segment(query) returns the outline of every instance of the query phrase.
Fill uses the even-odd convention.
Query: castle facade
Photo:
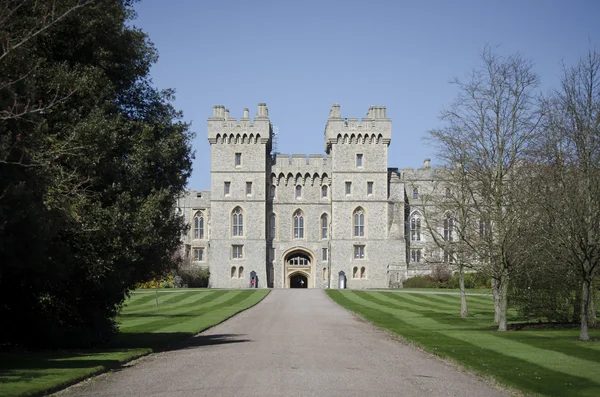
[[[317,154],[305,155],[272,154],[273,132],[266,104],[259,104],[257,114],[252,121],[247,108],[240,120],[229,117],[229,111],[222,106],[214,106],[212,117],[208,119],[208,137],[211,147],[211,191],[189,191],[178,200],[178,209],[190,225],[189,232],[183,238],[184,253],[194,265],[208,267],[210,271],[210,286],[221,288],[267,287],[274,288],[383,288],[400,286],[405,277],[429,271],[427,256],[434,259],[436,250],[426,248],[427,238],[418,199],[420,192],[431,188],[433,181],[428,159],[420,170],[388,168],[388,149],[392,136],[392,122],[386,115],[386,107],[370,107],[365,118],[343,118],[338,104],[332,106],[325,129],[325,155]]]

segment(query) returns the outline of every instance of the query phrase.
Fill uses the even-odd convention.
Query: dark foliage
[[[128,291],[134,284],[162,276],[176,269],[178,264],[174,257],[184,225],[173,213],[174,198],[182,192],[191,169],[190,131],[170,102],[173,92],[154,89],[148,77],[149,68],[157,58],[156,51],[144,33],[127,25],[132,14],[131,1],[107,0],[86,1],[63,0],[21,3],[7,0],[2,12],[14,9],[0,28],[0,39],[7,50],[0,52],[0,109],[8,109],[0,114],[0,300],[0,315],[4,325],[0,329],[0,343],[48,347],[92,346],[107,342],[116,330],[114,318]],[[44,24],[51,25],[36,36],[27,33],[36,31]],[[25,44],[14,46],[20,37]]]

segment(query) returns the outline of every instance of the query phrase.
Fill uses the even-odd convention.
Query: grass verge
[[[577,342],[578,328],[530,329],[498,333],[493,325],[493,303],[491,298],[483,296],[468,297],[470,316],[463,319],[459,317],[460,297],[455,295],[436,295],[366,291],[350,291],[328,290],[328,295],[337,303],[377,325],[387,329],[417,344],[433,354],[453,360],[483,375],[526,392],[552,396],[600,396],[600,332],[598,328],[590,330],[590,336],[596,340],[592,342]]]
[[[428,292],[444,294],[445,293],[454,293],[459,294],[461,289],[455,288],[457,289],[449,288],[386,288],[384,289],[376,289],[379,290],[386,290],[400,292]],[[468,289],[468,288],[464,290],[468,294],[476,294],[491,295],[491,289],[478,288]]]
[[[95,350],[28,352],[19,351],[0,354],[0,396],[29,396],[57,390],[94,374],[118,367],[128,361],[149,353],[168,349],[198,333],[227,319],[239,312],[254,306],[268,294],[269,290],[209,290],[204,289],[181,292],[175,290],[162,290],[158,295],[159,304],[156,308],[156,295],[152,293],[135,293],[127,301],[119,317],[120,331],[113,343],[105,349]],[[194,344],[226,343],[227,336],[195,337]]]

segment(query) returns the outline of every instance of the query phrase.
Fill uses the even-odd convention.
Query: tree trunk
[[[507,321],[508,299],[508,275],[503,275],[500,281],[500,285],[499,292],[500,293],[499,300],[499,312],[498,331],[503,332],[507,331]]]
[[[467,303],[464,284],[464,271],[463,266],[459,266],[459,284],[461,300],[461,306],[460,317],[463,318],[468,316],[468,312]]]
[[[492,291],[494,302],[494,323],[499,323],[500,319],[500,294],[498,288],[498,283],[496,279],[492,277],[491,282]]]
[[[588,322],[588,316],[591,284],[587,277],[583,281],[582,286],[581,307],[580,312],[581,318],[580,333],[579,340],[585,341],[589,341]]]
[[[595,326],[597,322],[596,307],[596,291],[594,287],[592,282],[591,284],[590,292],[589,305],[588,322],[590,326]]]

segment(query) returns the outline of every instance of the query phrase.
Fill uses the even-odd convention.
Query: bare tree
[[[464,233],[465,241],[471,241],[472,252],[491,275],[493,284],[496,316],[499,331],[507,331],[507,298],[510,274],[522,262],[523,257],[514,253],[519,243],[519,229],[522,225],[517,214],[519,193],[514,181],[518,174],[518,168],[536,134],[540,117],[536,103],[535,91],[539,84],[539,78],[532,70],[532,64],[518,55],[503,57],[496,54],[487,46],[481,55],[482,65],[470,74],[467,81],[455,80],[459,94],[449,109],[442,111],[441,118],[445,125],[429,132],[429,139],[436,146],[438,158],[444,162],[447,168],[460,167],[464,172],[449,174],[454,184],[462,186],[460,178],[467,178],[464,187],[469,198],[469,218],[481,221],[486,230],[476,235]]]
[[[547,132],[543,138],[541,148],[543,163],[539,173],[544,179],[543,183],[550,188],[541,201],[547,220],[545,229],[540,232],[548,241],[546,245],[556,257],[574,267],[579,275],[581,284],[580,329],[580,340],[589,340],[588,324],[595,319],[593,300],[593,283],[600,270],[600,53],[593,49],[572,68],[564,66],[560,90],[555,91],[544,103],[545,113],[544,126]]]
[[[468,317],[468,308],[465,290],[464,276],[466,271],[479,269],[481,262],[473,246],[475,242],[473,238],[474,226],[478,219],[474,211],[471,192],[469,188],[469,175],[463,165],[458,163],[437,172],[438,180],[434,185],[431,193],[422,195],[422,207],[428,232],[435,244],[442,253],[441,262],[455,268],[458,274],[461,303],[460,317]],[[456,158],[460,158],[460,154],[456,153]]]

